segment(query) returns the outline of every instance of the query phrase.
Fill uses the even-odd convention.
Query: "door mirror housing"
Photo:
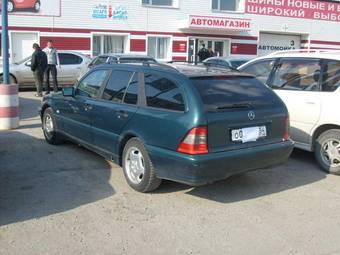
[[[63,96],[66,97],[73,97],[74,95],[74,87],[64,87],[62,90]]]

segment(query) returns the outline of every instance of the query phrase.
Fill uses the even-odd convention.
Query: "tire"
[[[340,175],[340,129],[333,129],[324,132],[317,138],[315,148],[315,156],[318,163],[324,171],[331,174]]]
[[[17,82],[16,78],[12,75],[10,73],[9,78],[9,83],[12,84],[16,84]],[[1,74],[0,77],[0,83],[3,83],[3,74]]]
[[[161,179],[157,179],[154,168],[150,158],[141,140],[137,138],[131,138],[127,143],[124,148],[122,161],[123,169],[126,180],[131,188],[139,192],[146,193],[155,190],[159,187],[161,183]]]
[[[34,12],[39,12],[41,7],[41,2],[40,1],[36,1],[33,8]]]
[[[43,131],[45,139],[49,144],[56,145],[61,144],[63,141],[62,137],[56,131],[56,123],[52,109],[49,107],[44,111],[43,116],[42,123]]]
[[[14,11],[15,10],[15,6],[13,1],[11,0],[9,0],[8,3],[8,12],[10,13]]]

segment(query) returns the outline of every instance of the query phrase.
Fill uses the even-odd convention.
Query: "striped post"
[[[7,130],[17,128],[19,125],[19,108],[18,89],[18,85],[14,84],[0,84],[0,130]]]

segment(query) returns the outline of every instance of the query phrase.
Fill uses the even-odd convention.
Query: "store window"
[[[212,0],[212,8],[213,10],[224,11],[244,11],[244,0]]]
[[[124,53],[125,43],[125,36],[102,35],[101,35],[95,35],[94,34],[93,39],[92,56],[97,56],[101,54],[116,53]]]
[[[158,60],[168,60],[170,57],[170,38],[166,37],[148,37],[148,50],[147,52],[148,56],[152,57]]]
[[[174,6],[174,2],[176,1],[173,0],[142,0],[142,4],[145,5],[163,6],[173,7]]]

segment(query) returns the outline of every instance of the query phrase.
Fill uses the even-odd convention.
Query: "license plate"
[[[253,127],[245,128],[234,130],[231,131],[231,135],[232,141],[236,142],[240,142],[244,143],[249,142],[256,141],[260,138],[263,138],[267,136],[267,133],[266,126],[256,126],[258,127]]]

